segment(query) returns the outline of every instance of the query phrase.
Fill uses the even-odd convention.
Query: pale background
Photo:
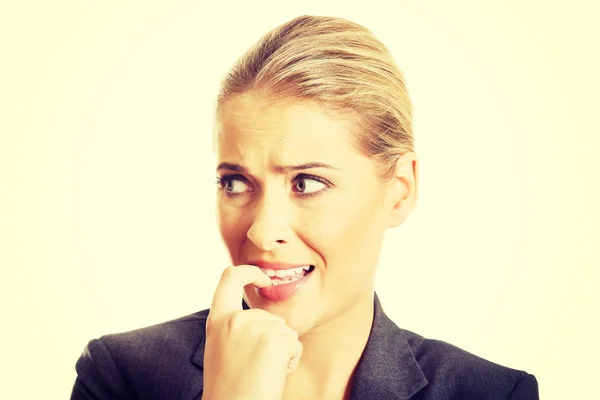
[[[228,67],[248,46],[273,27],[303,13],[347,17],[372,29],[393,53],[406,78],[415,107],[415,134],[421,162],[420,201],[406,225],[389,232],[376,286],[386,312],[401,326],[429,337],[442,339],[496,362],[533,373],[538,377],[542,399],[600,398],[595,388],[600,364],[598,347],[599,213],[598,112],[599,79],[597,9],[594,1],[408,1],[328,2],[322,0],[286,5],[276,1],[221,2],[188,1],[14,2],[0,6],[1,73],[0,78],[0,235],[1,297],[0,399],[67,399],[75,378],[74,365],[87,341],[103,334],[128,330],[172,319],[208,307],[221,270],[229,263],[216,229],[214,207],[215,179],[211,140],[212,107],[219,80]]]

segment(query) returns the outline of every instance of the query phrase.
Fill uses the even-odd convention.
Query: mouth
[[[273,287],[274,286],[286,285],[298,281],[302,279],[314,271],[315,267],[314,265],[305,265],[299,267],[287,269],[271,269],[259,267],[260,270],[271,279]]]
[[[267,275],[271,280],[272,285],[258,289],[258,294],[264,299],[270,302],[283,302],[301,293],[308,284],[313,271],[317,268],[313,265],[306,265],[297,267],[285,269],[267,269],[260,267],[261,271]]]

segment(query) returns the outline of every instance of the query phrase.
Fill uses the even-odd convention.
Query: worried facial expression
[[[248,264],[255,260],[315,266],[300,293],[284,301],[276,302],[265,300],[252,285],[246,286],[244,298],[252,308],[260,308],[280,315],[299,332],[306,332],[325,323],[351,307],[358,297],[372,290],[384,232],[390,225],[390,202],[386,200],[387,186],[378,178],[373,160],[359,153],[351,144],[352,120],[335,116],[314,103],[300,102],[278,105],[251,93],[236,96],[223,105],[217,123],[217,158],[219,183],[217,199],[217,210],[220,232],[234,265]]]

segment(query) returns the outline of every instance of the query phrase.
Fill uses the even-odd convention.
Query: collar
[[[429,383],[418,364],[403,331],[392,321],[388,318],[383,309],[376,293],[374,293],[374,314],[372,328],[365,349],[356,369],[352,390],[351,399],[355,400],[367,398],[388,399],[393,398],[403,400],[409,399]],[[192,363],[203,369],[204,362],[205,332],[202,332],[202,339],[192,358]],[[245,311],[250,308],[243,299],[242,306]],[[202,323],[202,329],[205,329],[205,323]]]
[[[367,398],[387,399],[394,398],[405,400],[409,399],[428,384],[427,380],[418,363],[402,330],[385,314],[378,296],[374,292],[374,316],[370,335],[356,370],[351,396],[352,400]]]

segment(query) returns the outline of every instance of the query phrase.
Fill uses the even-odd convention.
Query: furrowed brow
[[[339,168],[324,163],[318,162],[312,162],[308,163],[295,165],[277,166],[273,168],[278,172],[285,173],[294,171],[305,170],[309,169],[322,168],[328,169],[339,170]],[[248,173],[247,168],[241,165],[233,163],[223,162],[218,165],[217,170],[218,171],[222,169],[227,169],[242,173]]]
[[[245,167],[238,164],[225,162],[221,162],[218,166],[216,170],[218,171],[223,169],[227,169],[242,173],[246,173],[248,172],[246,168]]]
[[[303,170],[321,168],[339,170],[339,168],[334,167],[328,164],[317,162],[308,163],[296,165],[280,166],[276,166],[275,169],[279,172],[287,172]]]

